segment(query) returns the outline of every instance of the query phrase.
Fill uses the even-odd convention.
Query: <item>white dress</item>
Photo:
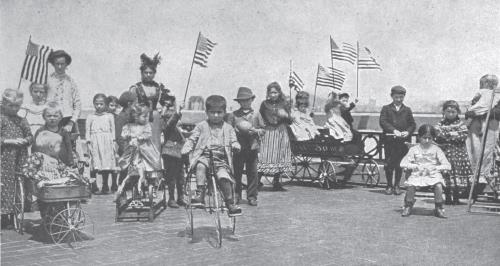
[[[406,185],[419,187],[432,186],[440,183],[445,187],[445,182],[441,173],[444,170],[451,170],[451,166],[444,153],[437,145],[432,145],[427,149],[423,149],[420,144],[415,146],[411,147],[407,154],[402,160],[400,165],[402,168],[406,168],[412,170],[411,174],[405,183]]]
[[[115,133],[114,118],[112,114],[108,113],[103,113],[99,114],[89,114],[86,120],[86,139],[92,141],[89,148],[91,156],[92,168],[94,170],[116,170],[117,168],[115,153],[116,154],[114,142],[115,140]]]
[[[48,106],[44,103],[45,104],[36,104],[33,102],[29,102],[31,103],[24,104],[21,108],[20,113],[19,111],[19,116],[26,118],[30,126],[30,128],[33,135],[36,131],[45,124],[45,122],[42,115],[44,109]]]

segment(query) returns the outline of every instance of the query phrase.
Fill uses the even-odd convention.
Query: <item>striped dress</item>
[[[284,123],[282,123],[275,126],[268,125],[264,127],[265,131],[260,147],[260,150],[258,162],[258,172],[267,175],[272,175],[290,172],[292,168],[291,159],[291,150],[287,127]]]

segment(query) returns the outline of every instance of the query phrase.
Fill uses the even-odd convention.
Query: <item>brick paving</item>
[[[1,230],[1,265],[237,265],[456,265],[500,265],[500,216],[474,215],[466,213],[466,205],[446,207],[449,219],[439,219],[432,216],[433,199],[419,199],[416,204],[415,214],[408,218],[399,217],[403,196],[385,196],[382,188],[366,188],[355,185],[340,189],[324,190],[317,187],[295,182],[287,185],[287,192],[272,192],[267,185],[259,195],[259,207],[251,207],[242,203],[244,215],[237,219],[236,235],[232,236],[226,228],[222,249],[213,248],[215,229],[212,217],[200,209],[195,211],[195,237],[193,241],[185,236],[186,216],[184,209],[167,209],[158,216],[154,222],[114,222],[114,206],[111,195],[94,196],[83,208],[91,215],[95,224],[95,239],[86,243],[84,247],[74,250],[47,243],[39,227],[39,213],[29,213],[26,222],[27,233],[20,235],[11,230]],[[229,226],[229,219],[223,219],[223,226]]]

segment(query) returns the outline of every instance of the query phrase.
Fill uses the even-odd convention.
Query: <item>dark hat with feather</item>
[[[155,73],[156,71],[157,65],[159,65],[161,60],[159,53],[156,53],[154,57],[152,58],[151,58],[144,53],[140,56],[141,61],[141,65],[140,70],[143,71],[147,68],[151,68]]]

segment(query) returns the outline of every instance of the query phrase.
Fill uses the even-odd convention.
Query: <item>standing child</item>
[[[181,150],[185,140],[180,130],[177,125],[181,117],[181,111],[183,107],[181,103],[176,111],[175,97],[167,94],[163,94],[159,102],[164,109],[162,112],[161,116],[163,120],[162,126],[164,141],[162,148],[162,157],[164,165],[169,194],[169,199],[167,205],[172,208],[177,208],[186,204],[183,198],[184,192],[184,185],[183,162],[181,154]],[[177,187],[177,201],[176,203],[174,195]]]
[[[182,154],[187,155],[191,153],[190,158],[190,169],[196,169],[196,185],[197,183],[196,195],[192,202],[204,204],[204,199],[207,177],[207,171],[210,164],[210,151],[213,155],[213,162],[218,185],[225,201],[225,204],[228,209],[229,215],[236,215],[241,214],[241,209],[235,204],[233,196],[233,180],[232,176],[233,170],[233,150],[239,151],[241,147],[237,141],[234,129],[228,124],[223,121],[226,114],[226,101],[224,97],[217,95],[211,95],[206,100],[206,111],[208,119],[197,124],[193,131],[192,135],[187,139],[182,149]]]
[[[122,129],[127,123],[133,122],[130,114],[132,105],[137,101],[136,94],[128,91],[125,91],[119,98],[118,102],[121,107],[121,111],[120,112],[115,119],[115,131],[116,129],[115,135],[118,135],[117,142],[118,146],[117,153],[118,156],[122,156],[125,148],[128,144],[126,140],[121,137]],[[118,184],[120,184],[123,179],[127,176],[127,170],[120,170]]]
[[[251,106],[255,98],[255,96],[249,88],[241,87],[238,90],[237,96],[234,100],[238,102],[241,107],[228,116],[228,122],[235,128],[237,139],[241,146],[241,151],[234,154],[234,175],[236,183],[236,204],[238,204],[241,199],[242,191],[242,181],[243,169],[246,168],[247,184],[247,198],[249,206],[257,206],[258,182],[257,163],[260,139],[259,135],[264,133],[262,129],[256,129],[257,122],[257,115]]]
[[[142,185],[146,183],[146,175],[161,170],[161,155],[152,142],[152,130],[150,122],[149,124],[150,110],[148,106],[136,103],[131,107],[130,112],[133,122],[126,124],[122,129],[121,138],[125,140],[127,144],[122,155],[119,160],[119,164],[122,170],[127,170],[127,177],[121,183],[117,191],[116,195],[119,196],[127,183],[127,179],[133,176],[139,176],[138,189],[141,194],[142,192]]]
[[[107,99],[108,107],[107,111],[113,116],[113,119],[115,127],[115,145],[114,143],[115,149],[115,156],[118,156],[117,152],[118,150],[118,140],[120,137],[121,131],[121,127],[119,130],[119,124],[118,126],[117,119],[118,115],[116,112],[118,104],[118,100],[119,99],[114,96],[108,96]],[[119,167],[112,172],[112,181],[111,190],[112,192],[116,192],[118,186],[117,185],[117,176],[119,171]]]
[[[108,179],[110,173],[116,169],[115,146],[115,128],[113,116],[107,112],[107,97],[103,94],[99,93],[94,96],[93,101],[96,113],[88,115],[86,122],[86,137],[91,157],[91,177],[95,179],[97,173],[100,173],[102,177],[102,186],[101,193],[106,194],[109,192]]]
[[[380,115],[380,120],[379,122],[384,134],[384,144],[386,165],[385,172],[387,181],[386,194],[389,195],[393,194],[397,195],[401,194],[399,185],[402,174],[402,170],[400,166],[401,161],[408,151],[408,148],[405,142],[411,142],[411,137],[416,127],[416,126],[411,109],[403,104],[406,93],[406,89],[403,87],[398,85],[391,88],[391,96],[393,100],[391,104],[383,106]],[[392,134],[392,136],[387,136],[387,134]],[[394,183],[392,179],[394,173]]]
[[[446,218],[443,207],[443,199],[442,195],[445,184],[441,171],[447,170],[451,170],[451,166],[442,150],[432,142],[436,137],[436,131],[434,127],[430,125],[422,125],[418,130],[419,144],[411,148],[401,162],[401,167],[413,171],[405,183],[408,186],[404,201],[404,207],[402,215],[404,217],[410,216],[412,207],[415,201],[414,197],[417,187],[434,186],[435,208],[435,216],[441,218]]]
[[[291,108],[289,102],[287,102],[279,84],[276,82],[272,82],[267,87],[267,99],[261,103],[259,113],[263,123],[259,123],[259,127],[263,128],[265,131],[260,148],[258,167],[258,172],[264,175],[270,175],[274,177],[273,184],[274,191],[285,191],[280,182],[280,178],[281,174],[290,172],[292,167],[291,162],[291,153],[290,142],[288,134],[287,127],[291,122]]]
[[[467,126],[463,123],[459,117],[460,111],[459,105],[456,101],[451,100],[444,102],[442,110],[444,118],[439,122],[436,128],[437,132],[436,142],[440,145],[451,165],[450,179],[446,179],[445,196],[445,204],[459,204],[459,187],[466,188],[473,173],[472,174],[471,166],[466,147],[466,141],[468,133]]]

